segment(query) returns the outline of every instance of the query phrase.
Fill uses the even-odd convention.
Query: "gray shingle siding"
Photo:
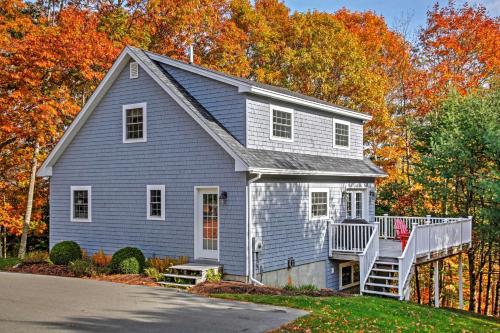
[[[259,255],[259,261],[256,265],[256,269],[262,268],[263,273],[286,268],[288,257],[294,257],[297,266],[322,260],[328,261],[326,275],[327,287],[338,289],[338,264],[328,259],[328,224],[326,220],[309,220],[309,188],[329,188],[330,218],[335,221],[339,221],[346,216],[342,201],[342,192],[348,188],[373,188],[374,184],[372,179],[352,179],[332,178],[328,180],[318,180],[264,179],[252,185],[252,219],[254,236],[261,239],[263,243],[263,250]],[[369,220],[374,221],[374,202],[369,202]],[[332,277],[331,271],[332,267],[336,268]]]
[[[54,166],[51,181],[50,240],[51,246],[62,240],[74,240],[91,253],[100,249],[110,253],[125,246],[136,246],[142,249],[146,256],[193,256],[193,237],[194,219],[193,206],[194,186],[220,186],[220,191],[227,191],[229,200],[220,207],[220,260],[227,274],[245,275],[245,174],[234,172],[234,160],[141,69],[139,78],[130,80],[127,65],[63,155]],[[122,105],[147,101],[147,143],[122,143]],[[70,189],[72,185],[92,185],[92,222],[70,222]],[[166,184],[166,221],[146,220],[146,185],[155,185]]]
[[[361,121],[333,115],[331,113],[313,110],[302,106],[286,104],[268,99],[261,98],[249,95],[247,102],[247,148],[274,150],[296,153],[363,159],[363,126]],[[294,142],[289,142],[271,140],[270,135],[270,104],[292,108],[294,109]],[[349,149],[342,149],[336,148],[333,144],[333,125],[334,119],[346,121],[350,121],[350,145]]]
[[[241,144],[245,145],[246,136],[245,125],[245,96],[237,92],[238,88],[218,81],[195,74],[189,72],[172,66],[162,65],[174,78],[228,130]]]

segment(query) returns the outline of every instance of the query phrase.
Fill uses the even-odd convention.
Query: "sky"
[[[436,0],[284,0],[285,4],[294,11],[306,11],[309,9],[316,9],[320,11],[333,12],[343,7],[355,11],[362,11],[371,10],[385,17],[387,23],[391,28],[396,28],[403,18],[410,18],[409,22],[410,38],[417,33],[420,27],[425,25],[426,21],[426,12],[433,7]],[[490,16],[500,16],[500,0],[469,0],[468,4],[481,4],[485,6]],[[449,0],[439,0],[440,5],[446,5]],[[456,0],[456,5],[462,5],[466,1],[460,0]]]

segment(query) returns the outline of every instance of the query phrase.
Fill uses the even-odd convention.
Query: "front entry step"
[[[213,270],[215,274],[216,273],[220,272],[222,268],[219,264],[197,263],[187,263],[189,264],[177,265],[173,266],[167,269],[167,273],[163,274],[164,281],[158,283],[165,286],[178,287],[189,288],[198,284],[206,281],[207,273],[209,270]]]

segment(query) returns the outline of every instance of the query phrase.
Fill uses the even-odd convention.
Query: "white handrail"
[[[359,255],[360,279],[360,292],[363,292],[366,281],[367,281],[374,264],[378,257],[379,251],[379,245],[378,224],[375,224],[375,227],[366,246],[364,251]]]
[[[337,223],[329,223],[329,248],[330,254],[334,251],[356,253],[361,253],[365,250],[370,239],[376,229],[376,224],[359,224]]]
[[[399,266],[398,279],[398,293],[401,300],[404,296],[404,288],[412,267],[415,260],[416,252],[416,241],[418,229],[418,225],[415,223],[413,226],[410,236],[407,241],[406,246],[402,254],[398,259]]]

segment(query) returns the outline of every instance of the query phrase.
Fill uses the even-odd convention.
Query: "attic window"
[[[138,103],[136,104],[123,105],[123,143],[143,142],[147,141],[147,103]]]
[[[130,62],[130,79],[135,79],[139,77],[139,72],[138,63],[136,62]]]
[[[294,134],[293,123],[294,114],[293,109],[286,108],[270,105],[270,135],[271,139],[275,140],[286,141],[292,142]]]
[[[349,148],[349,136],[350,126],[349,122],[340,121],[336,120],[334,123],[334,144],[336,147],[343,148]]]

